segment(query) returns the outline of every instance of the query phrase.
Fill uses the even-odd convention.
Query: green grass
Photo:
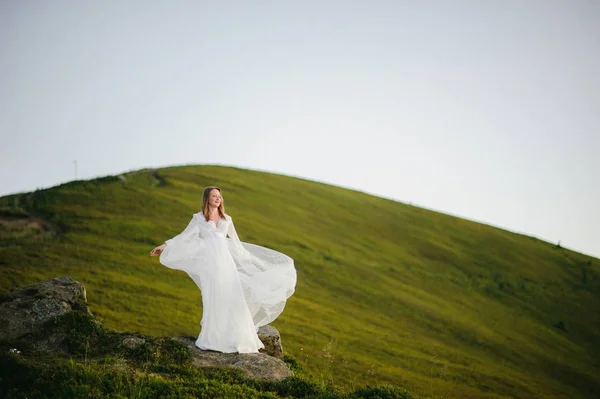
[[[364,387],[349,393],[340,392],[336,389],[302,377],[292,377],[279,382],[266,382],[247,379],[242,376],[240,371],[232,369],[206,368],[199,369],[186,362],[182,364],[145,362],[137,367],[132,367],[126,359],[110,357],[100,361],[77,362],[71,359],[56,358],[40,360],[11,355],[0,355],[0,394],[6,399],[45,398],[79,398],[84,399],[127,398],[150,399],[158,398],[255,399],[302,398],[321,399],[413,399],[407,391],[392,386]]]
[[[390,384],[406,388],[418,396],[474,398],[580,398],[600,396],[600,286],[600,260],[533,238],[351,190],[279,175],[217,166],[187,166],[159,169],[158,176],[146,170],[125,174],[126,182],[116,177],[73,182],[50,189],[0,198],[0,221],[18,220],[25,214],[43,221],[50,229],[29,224],[28,229],[11,230],[9,223],[0,224],[0,289],[4,290],[66,274],[86,285],[90,309],[107,327],[120,331],[133,331],[158,336],[197,335],[201,313],[201,295],[194,284],[184,273],[170,270],[148,255],[153,246],[180,232],[199,208],[203,186],[215,184],[223,188],[226,210],[233,217],[242,240],[273,248],[294,257],[298,275],[298,288],[275,325],[281,332],[285,351],[296,357],[302,366],[316,377],[350,393],[367,384]]]
[[[122,343],[126,335],[106,329],[83,309],[49,320],[39,332],[12,342],[0,341],[0,397],[8,399],[43,398],[139,398],[180,398],[267,399],[290,398],[345,399],[377,398],[382,399],[413,399],[411,395],[405,390],[389,386],[359,388],[355,392],[345,393],[328,384],[312,380],[292,357],[286,356],[286,362],[296,372],[295,376],[278,382],[254,380],[243,377],[240,369],[208,367],[199,368],[193,365],[189,348],[168,338],[155,338],[147,336],[136,336],[143,342],[132,348]],[[49,342],[58,336],[66,337],[59,350],[35,347],[34,342]]]

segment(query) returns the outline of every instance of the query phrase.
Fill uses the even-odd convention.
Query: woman
[[[202,211],[193,215],[192,219],[184,231],[151,251],[150,256],[160,256],[160,262],[167,267],[187,272],[202,292],[203,312],[201,323],[201,332],[195,344],[202,349],[230,353],[253,353],[264,347],[257,334],[258,328],[271,322],[282,312],[286,301],[294,292],[296,281],[296,273],[292,259],[285,255],[267,248],[240,242],[230,216],[225,214],[221,191],[218,187],[210,186],[203,191]]]

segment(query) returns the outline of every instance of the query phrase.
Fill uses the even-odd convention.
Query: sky
[[[77,178],[85,179],[144,168],[188,164],[221,164],[280,173],[343,186],[534,236],[600,258],[600,5],[596,0],[411,1],[351,0],[156,1],[0,0],[0,196],[54,186]]]

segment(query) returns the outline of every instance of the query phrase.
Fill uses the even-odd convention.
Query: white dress
[[[294,292],[296,281],[296,272],[293,260],[286,255],[264,247],[241,242],[235,230],[232,219],[227,215],[216,224],[212,221],[207,222],[201,212],[195,214],[185,230],[174,238],[166,241],[167,245],[160,256],[160,262],[167,267],[185,271],[199,287],[202,293],[203,311],[200,334],[195,344],[202,349],[230,353],[253,353],[264,347],[257,334],[258,328],[271,322],[283,311],[286,301]]]

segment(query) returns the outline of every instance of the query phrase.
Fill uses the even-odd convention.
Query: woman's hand
[[[150,256],[156,256],[160,255],[165,248],[166,248],[167,244],[165,243],[155,248],[150,252]]]

